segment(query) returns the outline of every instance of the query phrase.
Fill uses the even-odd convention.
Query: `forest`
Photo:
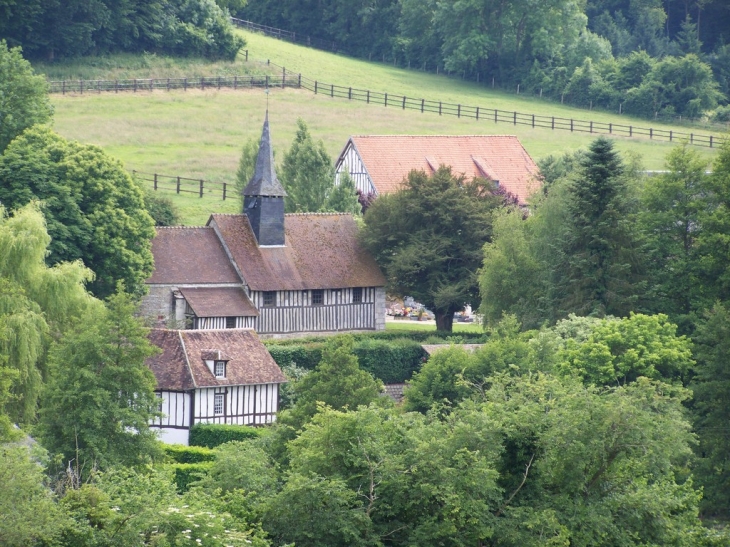
[[[354,56],[434,71],[438,69],[483,83],[494,82],[500,87],[549,97],[580,106],[624,112],[651,118],[700,117],[706,115],[717,121],[730,120],[730,111],[726,106],[730,91],[730,6],[723,0],[700,1],[686,0],[552,0],[543,2],[487,0],[397,0],[277,2],[252,0],[237,15],[246,19],[336,43],[339,50]]]

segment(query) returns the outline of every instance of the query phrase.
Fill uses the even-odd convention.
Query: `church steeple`
[[[287,194],[279,181],[275,171],[268,119],[268,111],[267,109],[254,174],[243,192],[244,198],[244,212],[248,217],[258,242],[260,246],[276,246],[285,244],[284,227],[284,198]]]

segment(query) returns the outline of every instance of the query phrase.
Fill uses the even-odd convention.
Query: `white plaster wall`
[[[167,444],[174,444],[189,445],[189,429],[159,428],[158,438],[163,442]]]

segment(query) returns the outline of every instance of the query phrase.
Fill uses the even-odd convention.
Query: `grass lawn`
[[[403,320],[401,321],[386,321],[386,331],[412,331],[416,330],[421,331],[432,331],[436,332],[436,327],[434,323],[430,323],[414,321]],[[453,322],[453,332],[471,332],[482,333],[485,331],[480,323],[461,323]]]
[[[263,90],[215,90],[163,91],[52,96],[55,112],[54,128],[66,137],[98,145],[122,160],[128,169],[231,183],[234,179],[242,145],[249,138],[258,139],[267,102]],[[534,159],[587,146],[594,137],[590,135],[451,117],[330,98],[303,90],[271,89],[269,104],[272,135],[279,162],[294,137],[297,117],[304,119],[316,139],[322,139],[329,154],[335,158],[352,134],[516,134]],[[455,79],[348,58],[245,32],[251,65],[261,71],[268,67],[253,60],[267,59],[308,76],[343,85],[485,107],[604,121],[617,120],[619,116],[566,107],[546,101],[494,91]],[[120,56],[98,61],[82,59],[94,65],[94,77],[120,77],[124,70],[155,70],[156,62],[171,71],[199,69],[221,73],[243,73],[245,62],[206,64],[200,61],[160,59],[149,56]],[[236,200],[221,201],[217,198],[180,197],[172,195],[182,211],[184,224],[203,224],[211,212],[231,212],[239,210]],[[640,153],[647,169],[662,169],[670,144],[647,140],[622,138],[616,141],[618,150]],[[696,148],[710,162],[716,151],[705,148]],[[142,58],[153,68],[133,68]],[[647,120],[632,120],[637,125],[649,126]],[[56,65],[48,65],[48,74],[53,76]]]

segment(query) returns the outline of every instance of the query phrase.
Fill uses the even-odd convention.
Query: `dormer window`
[[[215,361],[214,366],[214,374],[216,378],[225,378],[226,376],[226,362],[224,361]]]

